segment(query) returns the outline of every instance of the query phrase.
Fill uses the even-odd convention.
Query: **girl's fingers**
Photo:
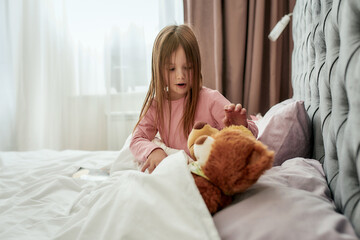
[[[145,171],[150,165],[149,161],[147,160],[144,164],[141,170],[142,172],[146,172]]]
[[[155,170],[156,166],[154,163],[153,165],[151,165],[148,169],[149,173],[151,173]]]
[[[234,111],[235,107],[235,105],[233,104],[229,104],[231,105],[225,105],[224,110],[227,111]]]
[[[235,111],[238,112],[242,109],[242,105],[241,104],[237,104],[235,108]]]

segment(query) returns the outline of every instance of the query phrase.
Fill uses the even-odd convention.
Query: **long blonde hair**
[[[169,61],[173,52],[180,46],[182,46],[185,52],[187,63],[192,66],[192,85],[187,94],[184,106],[183,116],[181,121],[182,123],[184,136],[187,137],[190,132],[194,122],[196,107],[202,85],[201,65],[200,52],[198,43],[194,33],[188,25],[182,24],[184,25],[171,25],[164,28],[160,31],[155,40],[152,52],[152,72],[150,85],[142,107],[139,119],[135,127],[136,128],[155,100],[156,105],[156,121],[153,126],[158,125],[160,134],[162,139],[169,136],[164,136],[161,130],[161,126],[165,127],[164,118],[164,105],[165,99],[169,99],[169,93],[165,88],[170,84],[165,81],[164,72],[165,64]],[[171,117],[171,101],[169,101],[169,113]]]

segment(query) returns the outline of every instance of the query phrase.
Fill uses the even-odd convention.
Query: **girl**
[[[135,127],[130,145],[130,150],[143,166],[141,170],[145,172],[146,168],[151,173],[156,167],[167,155],[159,146],[152,142],[158,131],[161,138],[165,145],[172,148],[184,150],[189,154],[187,146],[187,138],[194,124],[199,121],[205,122],[218,129],[234,124],[247,126],[257,137],[257,127],[253,122],[247,119],[246,110],[239,104],[236,105],[232,104],[223,96],[219,92],[202,86],[201,64],[199,46],[196,38],[190,27],[186,25],[174,25],[168,26],[161,30],[155,40],[152,53],[152,74],[150,86],[141,111],[139,120]]]

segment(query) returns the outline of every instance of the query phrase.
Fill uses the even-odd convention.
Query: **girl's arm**
[[[161,149],[158,145],[152,142],[158,130],[154,125],[155,120],[154,115],[154,109],[150,108],[144,117],[140,122],[133,133],[132,138],[130,144],[130,149],[132,153],[135,157],[140,163],[145,163],[149,155],[156,149]]]

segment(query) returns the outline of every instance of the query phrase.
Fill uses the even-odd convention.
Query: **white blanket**
[[[118,159],[119,152],[45,151],[21,153],[0,153],[0,239],[220,239],[212,218],[206,207],[187,167],[187,155],[182,151],[171,155],[163,161],[152,174],[142,173],[134,169],[134,164],[128,161],[127,150],[123,149]],[[113,165],[110,178],[100,182],[88,181],[71,178],[72,173],[80,166],[85,167],[100,168],[100,167]]]

